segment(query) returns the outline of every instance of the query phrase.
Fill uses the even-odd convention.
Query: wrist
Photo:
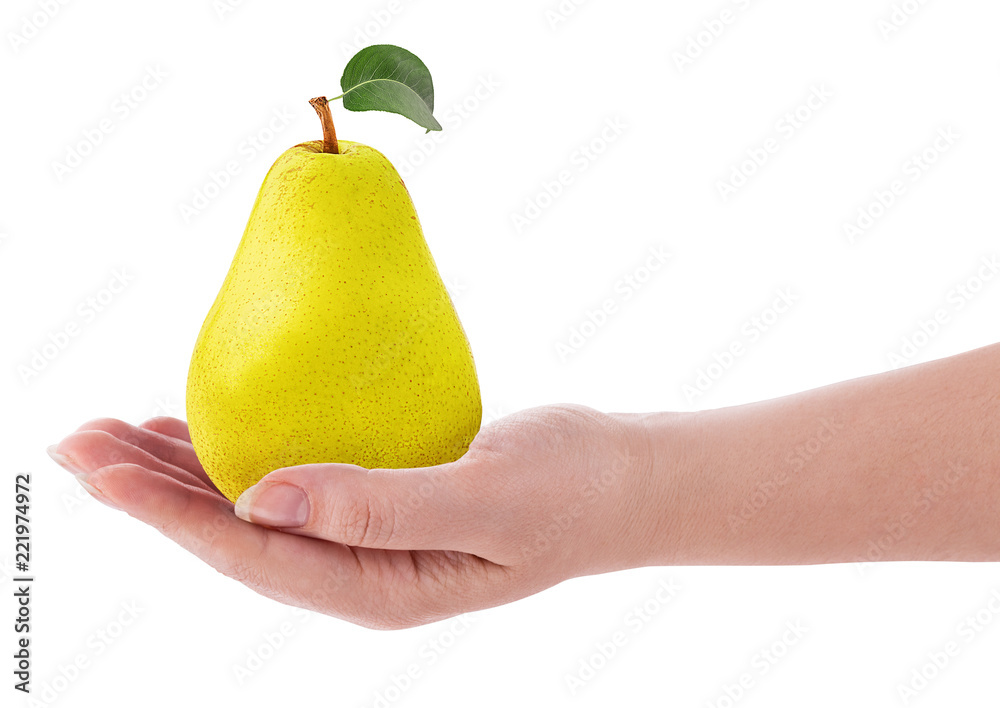
[[[634,504],[629,539],[631,567],[686,564],[697,564],[697,551],[692,544],[698,536],[696,526],[703,515],[698,512],[696,504],[705,498],[705,488],[698,476],[704,472],[705,462],[701,459],[700,428],[702,421],[699,413],[659,412],[636,414],[611,414],[620,426],[622,443],[620,455],[631,483]]]

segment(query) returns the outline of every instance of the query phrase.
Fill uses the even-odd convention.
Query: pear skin
[[[196,340],[187,383],[187,414],[193,446],[209,477],[230,501],[275,468],[311,463],[349,463],[368,468],[409,468],[440,464],[461,458],[480,427],[482,411],[479,385],[470,345],[429,250],[409,193],[393,166],[379,151],[358,143],[340,140],[340,154],[323,153],[321,140],[296,145],[282,154],[266,175],[228,274]]]

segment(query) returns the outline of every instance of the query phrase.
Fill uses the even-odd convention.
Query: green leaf
[[[348,62],[341,80],[342,96],[345,108],[354,111],[378,110],[400,114],[425,128],[428,132],[443,128],[433,116],[434,98],[430,72],[421,60],[409,51],[393,45],[372,45],[361,50]]]

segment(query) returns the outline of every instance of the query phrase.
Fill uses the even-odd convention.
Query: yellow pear
[[[209,477],[230,501],[275,468],[308,463],[350,463],[369,468],[422,467],[453,461],[463,455],[480,427],[482,410],[479,386],[470,346],[427,245],[409,193],[394,167],[379,151],[359,143],[340,141],[338,154],[325,153],[323,140],[295,145],[280,156],[265,177],[229,272],[198,336],[190,366],[187,388],[187,412],[193,446]]]

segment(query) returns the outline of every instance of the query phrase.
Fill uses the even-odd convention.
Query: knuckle
[[[129,428],[128,424],[123,421],[113,418],[105,417],[103,418],[97,418],[87,422],[78,428],[78,432],[90,431],[91,432],[104,432],[114,437],[119,437],[125,434]]]
[[[353,546],[361,546],[368,534],[371,525],[370,508],[367,504],[351,502],[345,504],[339,522],[339,529],[344,543]]]
[[[362,495],[347,502],[342,508],[335,530],[345,544],[352,546],[367,547],[381,547],[392,537],[393,518],[389,506],[373,498],[370,494],[362,493]]]
[[[74,432],[70,437],[75,440],[82,441],[91,441],[103,443],[110,443],[119,442],[118,438],[108,431],[99,429]]]
[[[130,462],[129,457],[124,453],[128,450],[122,440],[111,432],[101,429],[95,429],[75,433],[71,436],[75,444],[80,446],[84,451],[84,457],[88,457],[99,463],[102,467]]]
[[[145,420],[142,424],[142,426],[148,426],[167,425],[177,420],[169,416],[155,416]]]

